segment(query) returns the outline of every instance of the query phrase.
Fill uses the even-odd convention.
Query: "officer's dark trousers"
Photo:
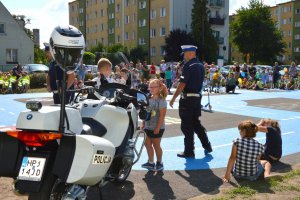
[[[184,140],[185,147],[184,152],[187,154],[194,154],[194,133],[196,133],[201,142],[204,149],[210,149],[210,145],[205,129],[201,124],[199,118],[201,114],[201,101],[200,97],[187,97],[184,99],[180,98],[179,105],[179,115],[181,119],[181,129],[185,137]]]

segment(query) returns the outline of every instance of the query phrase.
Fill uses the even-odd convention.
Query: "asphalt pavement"
[[[214,150],[210,155],[205,156],[199,140],[195,136],[196,155],[196,159],[189,159],[177,158],[177,152],[183,150],[183,137],[180,128],[180,119],[178,115],[178,98],[173,109],[168,107],[166,122],[166,130],[162,142],[162,147],[164,152],[163,157],[165,168],[164,172],[150,172],[141,168],[141,164],[147,161],[147,155],[144,149],[141,159],[134,167],[127,181],[122,184],[117,185],[109,183],[100,191],[96,188],[91,188],[88,199],[99,199],[100,195],[104,199],[189,199],[204,194],[208,194],[213,195],[219,193],[220,189],[227,186],[222,184],[221,178],[225,172],[225,168],[231,151],[232,141],[239,136],[237,126],[240,121],[249,119],[257,122],[262,118],[271,118],[279,120],[282,129],[283,147],[283,157],[278,165],[272,169],[278,172],[285,172],[291,170],[293,166],[300,163],[300,148],[299,150],[300,136],[299,132],[300,122],[300,91],[282,91],[276,90],[260,91],[236,90],[237,94],[211,94],[209,100],[212,106],[212,112],[202,112],[201,121],[208,131],[208,136],[212,144]],[[51,95],[46,94],[1,95],[0,118],[0,127],[2,127],[14,125],[19,111],[24,109],[24,100],[34,98],[42,100],[45,103],[51,104]],[[265,135],[259,132],[256,139],[262,143],[265,141]],[[208,97],[206,93],[202,100],[202,104],[208,103]],[[167,99],[169,101],[172,95],[169,95]]]

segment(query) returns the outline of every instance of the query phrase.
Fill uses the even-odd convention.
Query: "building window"
[[[282,25],[283,23],[285,26],[286,22],[286,19],[283,19],[282,21]]]
[[[166,32],[165,27],[161,27],[160,30],[160,36],[165,36],[166,34]]]
[[[139,45],[144,45],[145,43],[145,38],[139,38]]]
[[[300,27],[300,22],[295,22],[295,27]]]
[[[160,55],[163,56],[165,55],[165,50],[164,46],[160,46]]]
[[[80,8],[79,10],[79,14],[80,12],[82,15],[83,11],[83,8]]]
[[[97,20],[98,15],[97,11],[95,11],[95,17]]]
[[[126,15],[125,18],[125,24],[128,24],[130,20],[130,16],[128,15]]]
[[[292,34],[290,29],[288,32],[288,36],[291,36]]]
[[[86,32],[88,35],[89,31],[89,28],[87,26],[86,28]]]
[[[132,40],[135,40],[135,32],[133,30],[132,35]]]
[[[143,2],[139,2],[139,9],[143,9],[146,8],[146,1],[141,1]]]
[[[300,14],[300,9],[295,9],[295,14]]]
[[[117,4],[116,7],[116,11],[117,13],[120,12],[120,4]]]
[[[154,29],[150,29],[150,37],[153,38],[156,36],[156,30]]]
[[[155,47],[151,47],[150,52],[150,56],[155,56],[156,54],[156,48]]]
[[[139,27],[143,27],[146,26],[146,19],[140,19],[139,22]]]
[[[98,27],[99,26],[95,25],[94,30],[95,33],[97,33],[98,29]]]
[[[102,9],[101,8],[100,13],[101,17],[105,16],[104,15],[104,10]]]
[[[4,23],[0,23],[0,34],[5,34],[5,24]]]
[[[299,47],[295,47],[294,50],[294,52],[299,52]]]
[[[132,22],[135,22],[136,20],[136,14],[135,12],[132,16]]]
[[[109,28],[109,34],[113,34],[114,32],[114,28]]]
[[[116,37],[116,42],[119,43],[120,43],[120,36],[118,34]]]
[[[127,32],[125,32],[124,38],[126,41],[129,40],[129,33]]]
[[[166,7],[165,9],[164,7],[160,9],[160,17],[165,17],[166,15]]]
[[[125,6],[128,7],[129,5],[129,0],[125,0]]]
[[[108,19],[114,19],[114,13],[110,13],[108,17],[110,18]]]
[[[155,19],[156,17],[156,10],[153,9],[151,10],[150,19]]]
[[[299,40],[300,38],[300,34],[297,34],[293,37],[295,37],[295,40]]]
[[[79,26],[84,26],[83,20],[82,19],[79,23]]]
[[[100,26],[100,31],[103,31],[104,30],[104,26],[103,22]]]
[[[291,48],[292,46],[291,42],[288,43],[288,48]]]
[[[114,0],[109,0],[108,3],[109,4],[114,4]]]
[[[118,18],[116,25],[117,28],[120,28],[120,20]]]
[[[16,49],[6,49],[6,62],[7,64],[11,64],[18,63],[18,58],[17,60],[18,56],[18,50]]]

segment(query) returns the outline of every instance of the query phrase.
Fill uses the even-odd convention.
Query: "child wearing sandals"
[[[279,124],[277,120],[269,119],[263,119],[257,124],[258,128],[258,131],[266,133],[266,142],[264,146],[264,151],[261,158],[261,163],[264,167],[265,171],[264,173],[264,177],[268,177],[270,176],[271,166],[277,162],[278,162],[282,155],[282,145],[281,130]]]
[[[263,167],[259,161],[264,149],[262,144],[255,140],[256,134],[258,130],[258,126],[251,121],[248,120],[240,122],[238,126],[239,131],[241,137],[234,140],[230,157],[228,163],[225,176],[223,178],[223,182],[229,182],[231,174],[236,178],[246,179],[252,181],[257,179],[263,172]]]
[[[147,150],[148,156],[148,162],[142,165],[142,167],[152,171],[161,171],[164,167],[162,161],[162,155],[163,153],[160,145],[161,141],[165,128],[165,123],[164,119],[166,114],[167,106],[166,98],[168,93],[168,90],[161,80],[157,79],[152,79],[149,84],[149,88],[151,96],[149,100],[149,105],[148,110],[150,110],[151,116],[148,121],[143,121],[141,127],[146,132],[147,136],[145,142],[145,146]],[[154,151],[157,159],[156,165],[154,162]]]

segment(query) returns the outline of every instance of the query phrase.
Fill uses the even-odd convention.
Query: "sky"
[[[66,25],[69,23],[68,16],[68,3],[74,0],[0,0],[0,1],[8,10],[11,14],[20,15],[25,15],[26,19],[30,19],[30,24],[26,24],[26,28],[31,29],[35,28],[40,29],[40,40],[41,48],[43,48],[43,43],[48,42],[52,31],[57,25]],[[247,7],[249,0],[229,0],[229,14],[233,14],[238,9],[242,7]],[[290,0],[260,0],[265,4],[271,6],[281,3],[289,1]]]

